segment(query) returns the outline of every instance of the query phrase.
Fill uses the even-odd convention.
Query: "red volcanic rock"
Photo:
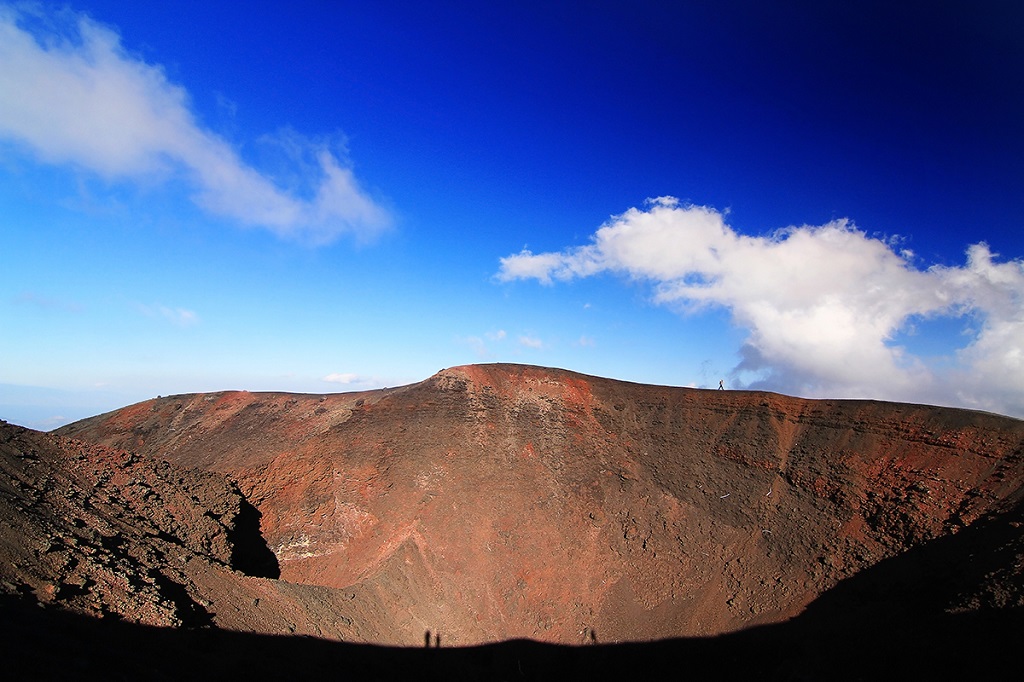
[[[923,543],[950,536],[1018,502],[1024,489],[1024,422],[992,414],[870,401],[813,401],[760,392],[712,391],[640,385],[515,364],[449,368],[418,384],[386,390],[325,396],[237,392],[163,397],[70,425],[58,431],[89,442],[228,476],[261,514],[261,531],[291,589],[324,589],[344,602],[341,625],[327,612],[322,627],[362,641],[420,646],[428,629],[452,645],[525,637],[567,644],[717,634],[786,620],[845,579]]]
[[[185,628],[213,627],[274,634],[308,634],[339,639],[353,636],[345,622],[356,609],[345,594],[312,586],[290,585],[269,578],[278,574],[276,561],[259,535],[258,513],[223,475],[182,467],[124,451],[0,423],[0,603],[31,602],[50,610],[110,618],[143,625]],[[61,656],[59,650],[46,656]]]

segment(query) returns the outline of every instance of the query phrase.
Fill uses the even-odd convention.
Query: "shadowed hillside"
[[[747,632],[791,632],[813,621],[816,637],[847,636],[846,625],[821,626],[837,612],[820,604],[864,601],[844,595],[861,588],[885,594],[917,583],[889,565],[913,566],[921,547],[950,547],[982,520],[1017,508],[1024,479],[1024,422],[995,415],[943,408],[862,401],[811,401],[758,392],[709,391],[640,385],[527,366],[487,365],[445,369],[424,382],[396,389],[325,396],[233,392],[159,398],[64,427],[59,434],[169,462],[175,467],[225,474],[260,515],[260,528],[280,571],[290,590],[319,589],[343,597],[342,620],[319,625],[347,640],[422,647],[427,629],[451,646],[525,638],[569,645],[715,635],[784,621],[803,612],[797,621]],[[1010,548],[986,574],[947,577],[941,599],[930,593],[913,596],[944,617],[927,626],[977,620],[979,613],[1018,618],[1020,576]],[[1012,548],[1020,526],[1005,525]],[[908,606],[907,623],[922,609]]]

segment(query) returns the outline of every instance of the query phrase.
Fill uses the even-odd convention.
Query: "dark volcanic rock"
[[[4,545],[3,592],[33,596],[42,603],[56,603],[75,611],[120,617],[155,625],[203,625],[210,619],[202,605],[192,600],[184,584],[190,581],[180,564],[192,560],[211,566],[230,567],[232,557],[228,536],[244,498],[222,476],[199,470],[186,471],[121,450],[85,444],[4,424],[0,429],[0,465],[3,469],[0,523]]]
[[[35,604],[45,609],[110,618],[146,625],[197,628],[212,626],[266,633],[305,633],[337,638],[350,635],[342,620],[347,606],[342,597],[322,588],[288,585],[256,576],[278,574],[276,561],[260,535],[255,513],[234,484],[218,473],[179,467],[157,459],[0,423],[0,597],[7,603]]]
[[[318,589],[343,603],[320,626],[360,641],[421,646],[427,629],[454,645],[525,637],[572,644],[717,634],[788,620],[824,594],[833,599],[878,574],[870,589],[878,593],[894,573],[884,568],[921,547],[962,547],[976,527],[993,527],[1020,502],[1024,469],[1024,422],[978,412],[866,401],[811,401],[758,392],[707,391],[638,385],[521,365],[454,367],[411,387],[327,396],[233,393],[175,396],[149,401],[65,427],[60,433],[188,468],[228,475],[261,515],[260,527],[287,583],[264,581],[308,617],[313,607],[296,591]],[[981,550],[959,557],[931,602],[939,613],[960,614],[961,621],[989,608],[1005,616],[1020,607],[1019,526],[1005,522],[1002,549],[987,560],[985,571],[969,570]],[[200,547],[211,565],[243,565],[212,536]],[[820,623],[825,608],[816,604],[798,621]]]

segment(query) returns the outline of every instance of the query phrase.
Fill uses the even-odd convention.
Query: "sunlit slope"
[[[262,531],[286,581],[343,588],[378,621],[365,626],[397,644],[420,644],[427,629],[456,644],[524,637],[561,642],[636,640],[726,632],[790,618],[839,581],[922,542],[956,532],[1019,497],[1023,472],[1024,422],[981,412],[867,401],[812,401],[759,392],[712,391],[641,385],[528,366],[478,365],[447,369],[416,385],[378,391],[322,396],[237,392],[160,398],[70,425],[62,433],[230,475],[262,514]]]

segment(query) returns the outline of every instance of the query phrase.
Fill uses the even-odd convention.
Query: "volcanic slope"
[[[451,646],[523,638],[562,643],[630,641],[717,634],[790,619],[839,582],[916,546],[954,535],[980,520],[1015,508],[1024,493],[1024,422],[987,413],[870,401],[814,401],[758,392],[714,391],[641,385],[528,366],[499,364],[451,367],[418,384],[376,391],[322,396],[239,392],[174,396],[155,399],[63,427],[59,434],[228,476],[261,515],[261,530],[287,583],[337,588],[359,611],[344,627],[347,640],[421,646],[428,630]],[[1011,574],[997,601],[1019,609],[1019,559]]]
[[[292,585],[275,579],[279,573],[277,561],[260,535],[258,513],[225,476],[196,469],[191,470],[115,448],[89,444],[0,422],[0,601],[5,607],[19,603],[43,608],[47,614],[68,613],[149,626],[186,629],[217,628],[267,634],[301,634],[337,639],[356,637],[346,623],[357,608],[342,592],[314,586]],[[42,646],[46,656],[60,656],[59,651]],[[11,619],[6,609],[0,619]]]

